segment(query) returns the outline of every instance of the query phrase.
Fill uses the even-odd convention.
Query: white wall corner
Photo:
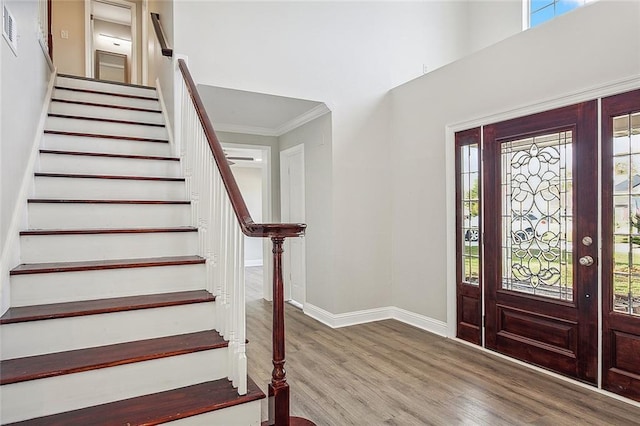
[[[9,226],[0,257],[0,315],[5,313],[8,309],[10,305],[10,296],[9,271],[19,263],[20,259],[19,232],[21,227],[25,227],[27,223],[26,210],[27,212],[27,199],[33,186],[33,177],[38,158],[39,150],[43,134],[48,111],[57,74],[56,72],[52,72],[49,80],[47,91],[45,95],[43,105],[32,143],[31,151],[28,162],[25,168],[20,187]]]
[[[408,311],[401,308],[392,307],[392,318],[396,320],[421,329],[444,337],[448,337],[447,323],[419,314]]]
[[[289,132],[297,128],[330,112],[329,108],[323,102],[315,107],[308,111],[283,124],[275,129],[275,136],[280,136]]]

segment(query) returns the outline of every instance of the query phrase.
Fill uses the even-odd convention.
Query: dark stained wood
[[[198,264],[203,264],[207,261],[199,256],[175,256],[173,257],[164,257],[116,260],[83,261],[77,262],[64,262],[44,263],[22,264],[11,270],[9,275],[16,275],[42,273],[71,272],[95,270],[116,269],[150,267],[172,266]]]
[[[134,180],[155,181],[178,182],[184,182],[186,178],[180,177],[164,177],[142,176],[133,176],[111,175],[102,175],[80,174],[54,173],[45,173],[39,172],[34,174],[35,177],[48,177],[63,178],[96,179],[121,180]]]
[[[136,95],[119,93],[102,91],[82,88],[78,88],[58,86],[53,87],[57,90],[65,90],[74,92],[87,93],[112,96],[133,99],[150,100],[154,101],[158,101],[158,97],[152,97]],[[105,82],[107,81],[95,80],[91,79],[91,80],[101,82]],[[108,82],[109,83],[113,82]]]
[[[50,117],[70,119],[103,122],[132,125],[138,125],[156,127],[165,127],[165,125],[163,124],[134,121],[111,119],[95,117],[91,117],[70,115],[50,113],[47,115]]]
[[[132,159],[141,160],[150,160],[173,161],[178,162],[181,160],[177,157],[155,156],[151,156],[128,154],[97,153],[91,152],[70,151],[54,150],[44,149],[40,149],[40,154],[68,155],[75,156],[85,156],[96,157],[117,158]]]
[[[89,81],[93,81],[101,83],[111,84],[121,86],[131,87],[135,88],[146,89],[153,91],[156,91],[156,88],[152,86],[148,86],[136,84],[128,83],[106,80],[101,80],[88,77],[66,74],[58,73],[57,75],[60,77]]]
[[[484,127],[484,166],[485,188],[484,249],[485,259],[502,259],[502,221],[501,157],[500,150],[503,142],[570,129],[573,133],[573,180],[572,184],[573,226],[572,234],[573,248],[573,301],[563,301],[502,289],[502,261],[485,262],[485,308],[486,322],[485,341],[488,348],[593,384],[597,382],[598,324],[597,264],[590,268],[579,265],[578,259],[586,254],[598,259],[597,244],[588,247],[578,243],[586,234],[597,240],[597,192],[591,189],[597,187],[597,174],[593,173],[597,166],[597,103],[592,101],[502,122]]]
[[[304,234],[306,224],[258,224],[254,222],[238,187],[221,145],[216,135],[212,124],[197,90],[197,86],[193,80],[184,60],[179,58],[178,64],[200,121],[213,156],[216,163],[240,226],[244,234],[250,237],[297,237]]]
[[[49,134],[69,136],[78,136],[95,138],[123,140],[145,142],[164,143],[168,143],[168,140],[161,139],[147,138],[124,136],[119,136],[98,134],[77,132],[72,132],[49,130],[45,130],[44,133]]]
[[[215,330],[211,330],[185,334],[82,349],[6,360],[0,362],[0,384],[8,384],[93,370],[155,359],[220,348],[228,346],[228,342]]]
[[[481,307],[482,295],[482,259],[481,252],[479,249],[479,273],[478,286],[465,282],[462,273],[462,256],[464,248],[463,211],[462,199],[464,198],[461,177],[462,170],[461,165],[462,159],[460,154],[463,146],[477,144],[479,153],[481,148],[480,139],[480,127],[455,133],[456,153],[456,258],[457,325],[457,337],[480,346],[482,337],[482,311]],[[481,217],[479,217],[478,240],[478,247],[482,247]],[[482,211],[481,207],[482,199],[481,189],[479,186],[478,191],[479,200],[479,211]],[[478,155],[478,179],[482,172],[480,157]]]
[[[152,426],[238,405],[244,403],[263,399],[265,395],[252,380],[248,377],[248,393],[244,395],[238,395],[237,391],[227,379],[221,379],[177,389],[115,402],[11,424],[13,425],[30,426],[58,426],[81,425],[103,426],[124,425],[132,426],[137,425]]]
[[[52,23],[52,0],[47,0],[47,41],[49,57],[53,63],[53,46]]]
[[[93,229],[63,229],[41,230],[31,230],[21,231],[18,235],[25,236],[60,235],[80,235],[103,234],[126,234],[157,233],[169,233],[192,232],[197,232],[198,228],[187,226],[183,227],[150,228],[124,228],[120,229],[114,228],[107,228],[101,229],[97,228]]]
[[[53,199],[28,199],[27,203],[62,204],[140,204],[153,205],[176,204],[190,204],[190,201],[184,200],[169,201],[165,200],[103,200],[99,199],[91,200]]]
[[[215,296],[204,290],[196,290],[179,292],[114,298],[94,300],[19,307],[11,307],[0,319],[0,324],[5,324],[81,316],[161,307],[210,302],[215,301]]]
[[[602,308],[603,324],[602,351],[603,355],[602,370],[602,387],[611,391],[640,402],[640,318],[613,311],[613,281],[614,255],[613,236],[615,219],[613,205],[614,186],[613,153],[613,117],[640,111],[640,89],[629,92],[602,99],[602,233],[603,237],[602,258]]]
[[[151,12],[151,19],[154,29],[157,38],[160,44],[162,55],[168,57],[172,57],[173,53],[173,49],[169,48],[160,20],[160,14]]]
[[[62,99],[52,98],[51,102],[56,102],[89,106],[112,108],[127,110],[145,112],[158,113],[162,113],[162,111],[158,110],[142,108],[134,107],[119,105],[113,105],[98,103]]]

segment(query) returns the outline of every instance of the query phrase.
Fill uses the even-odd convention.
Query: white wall
[[[391,278],[391,194],[390,169],[386,163],[391,155],[389,143],[390,133],[388,90],[395,85],[422,74],[424,65],[433,70],[466,52],[468,42],[466,2],[437,2],[214,2],[180,1],[174,3],[175,33],[175,50],[188,56],[196,83],[325,102],[332,112],[332,163],[331,194],[332,223],[327,253],[332,257],[329,273],[308,281],[322,284],[317,290],[308,288],[309,294],[317,291],[326,294],[320,307],[334,313],[389,305]]]
[[[147,19],[148,41],[148,84],[152,86],[156,86],[156,78],[159,82],[169,119],[171,130],[175,125],[174,115],[175,107],[174,84],[175,67],[173,59],[163,56],[154,28],[150,18],[150,13],[158,13],[160,16],[160,21],[169,47],[174,47],[174,2],[163,0],[148,0],[148,10],[149,14],[144,18]]]
[[[37,124],[40,118],[48,83],[51,73],[37,37],[37,27],[38,5],[36,0],[5,0],[4,3],[14,16],[18,27],[18,56],[14,55],[4,38],[0,39],[1,70],[0,121],[0,245],[2,253],[0,273],[0,279],[2,283],[1,306],[3,312],[8,305],[7,295],[8,279],[5,268],[16,266],[15,251],[12,256],[13,247],[9,233],[12,226],[17,228],[20,217],[14,218],[14,211],[24,206],[17,206],[23,180],[30,157],[36,138]]]
[[[523,0],[471,0],[469,3],[468,22],[469,28],[469,52],[475,52],[497,42],[505,39],[521,31],[523,27],[522,22]]]
[[[256,223],[262,223],[262,168],[258,167],[248,167],[237,164],[231,166],[231,169],[244,199],[251,216]],[[252,238],[244,236],[245,247],[244,260],[246,266],[257,266],[262,265],[263,259],[263,247],[262,240],[258,238]]]
[[[328,113],[279,137],[280,151],[287,149],[300,144],[304,144],[305,162],[305,209],[307,229],[305,237],[306,263],[306,302],[316,306],[326,306],[331,304],[331,294],[324,291],[327,276],[331,274],[332,258],[331,254],[332,206],[332,171],[331,114]]]
[[[447,320],[447,253],[455,253],[453,232],[454,196],[447,192],[447,183],[451,184],[453,166],[446,154],[446,126],[512,110],[552,99],[561,99],[566,95],[631,78],[640,78],[640,2],[620,2],[604,0],[590,4],[533,29],[523,32],[479,52],[408,83],[392,91],[393,125],[393,277],[393,301],[396,306],[442,321]]]

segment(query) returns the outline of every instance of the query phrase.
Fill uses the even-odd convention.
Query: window
[[[529,12],[529,27],[534,27],[555,17],[577,8],[593,0],[528,0]]]

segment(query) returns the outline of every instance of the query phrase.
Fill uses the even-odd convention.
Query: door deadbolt
[[[582,238],[582,244],[585,246],[590,246],[593,244],[593,240],[590,236],[586,236]]]

